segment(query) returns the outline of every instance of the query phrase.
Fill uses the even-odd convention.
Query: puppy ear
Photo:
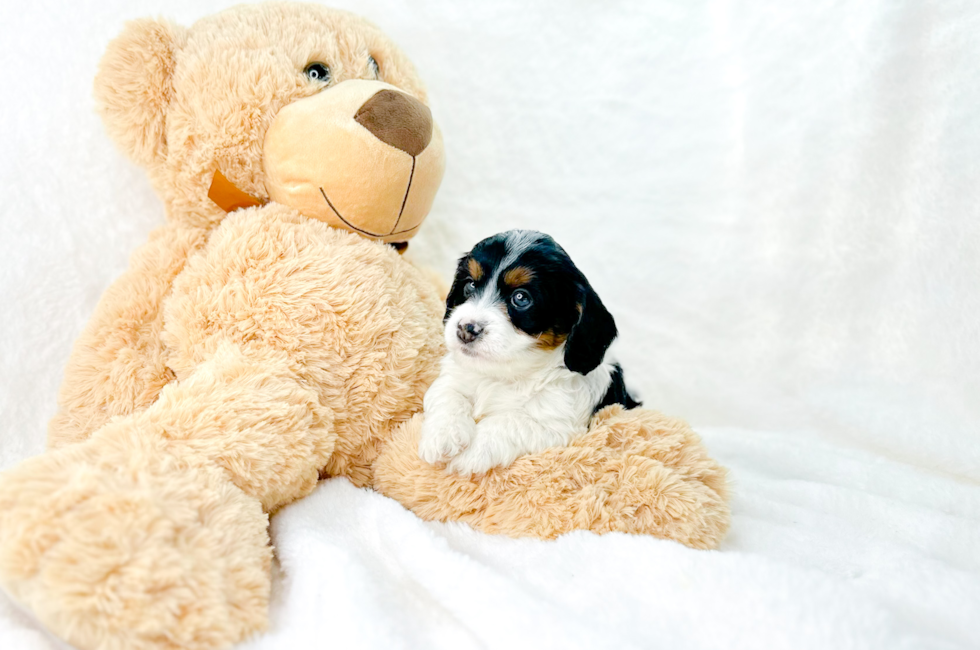
[[[453,310],[465,301],[464,290],[466,284],[470,278],[468,267],[469,255],[464,255],[458,262],[457,268],[451,288],[447,297],[446,308],[444,316],[444,322],[448,320]]]
[[[565,366],[571,371],[584,375],[588,374],[602,363],[605,353],[617,335],[617,329],[613,318],[590,285],[586,283],[579,287],[578,307],[579,311],[579,319],[572,329],[566,341],[564,353]]]
[[[148,166],[163,159],[166,154],[166,140],[165,133],[166,117],[173,94],[172,79],[177,51],[186,43],[187,30],[166,21],[149,19],[142,19],[127,23],[122,33],[111,42],[101,60],[94,84],[94,92],[99,111],[110,135],[120,148],[135,162]]]

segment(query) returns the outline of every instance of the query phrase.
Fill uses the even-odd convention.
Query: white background
[[[441,645],[444,620],[401,593],[402,582],[355,532],[359,521],[382,512],[392,535],[436,548],[431,564],[398,566],[422,582],[433,603],[451,603],[477,643],[496,644],[492,611],[514,623],[531,614],[511,596],[525,564],[550,576],[534,592],[549,607],[521,639],[564,626],[571,639],[608,638],[610,621],[583,614],[618,590],[633,623],[618,622],[622,643],[752,647],[751,615],[764,616],[757,629],[786,629],[764,645],[882,647],[980,645],[980,290],[980,5],[966,1],[661,2],[394,2],[333,2],[371,18],[404,47],[425,78],[447,144],[447,173],[433,212],[413,246],[415,257],[449,274],[455,258],[484,236],[515,226],[548,231],[570,252],[616,317],[622,334],[615,352],[646,405],[688,419],[731,472],[736,489],[732,535],[719,553],[696,553],[664,542],[577,534],[553,544],[485,538],[459,526],[424,525],[386,500],[334,482],[279,518],[276,535],[285,568],[303,566],[281,589],[274,619],[275,632],[304,639],[307,624],[330,625],[335,605],[301,591],[319,567],[361,601],[326,634],[355,634],[358,614],[411,622],[377,644]],[[91,86],[98,58],[125,19],[162,14],[186,25],[227,5],[205,1],[3,2],[0,21],[0,468],[40,451],[69,348],[104,290],[164,215],[143,174],[114,150],[94,113]],[[502,581],[493,605],[476,605],[477,585],[459,581],[456,561],[475,562]],[[25,648],[33,625],[0,600],[0,620]],[[572,583],[546,567],[588,557],[597,575]],[[622,563],[650,582],[610,583],[603,561]],[[339,554],[364,571],[349,574],[318,564]],[[587,631],[568,632],[569,593],[583,608],[572,618]],[[663,575],[663,563],[685,567],[679,574]],[[311,557],[310,543],[332,549]],[[714,616],[696,615],[709,599]],[[426,581],[448,579],[442,591]]]

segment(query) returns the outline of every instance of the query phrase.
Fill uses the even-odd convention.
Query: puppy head
[[[445,337],[448,348],[461,363],[492,372],[513,372],[563,363],[568,369],[586,375],[599,365],[617,333],[614,320],[586,279],[562,248],[550,236],[534,231],[514,230],[495,235],[480,242],[460,260],[447,301]]]

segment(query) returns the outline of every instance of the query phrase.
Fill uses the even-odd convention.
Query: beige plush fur
[[[707,455],[698,437],[684,421],[644,409],[626,411],[616,404],[596,414],[587,435],[577,439],[569,446],[522,456],[507,468],[494,468],[485,474],[471,478],[446,473],[444,465],[430,465],[419,459],[417,449],[422,415],[397,428],[375,465],[375,488],[398,501],[424,519],[444,521],[459,520],[489,533],[552,538],[579,528],[599,533],[616,532],[652,534],[700,549],[716,548],[729,525],[728,491],[725,470]]]
[[[153,20],[132,22],[107,51],[95,86],[108,131],[127,154],[146,168],[166,207],[168,221],[134,254],[128,271],[107,291],[72,353],[49,439],[51,450],[0,475],[0,584],[57,634],[83,649],[223,648],[265,628],[270,585],[268,513],[309,493],[321,476],[343,476],[392,496],[426,519],[462,520],[489,532],[550,538],[576,528],[652,534],[699,548],[715,547],[729,525],[725,476],[684,423],[647,411],[604,410],[589,434],[569,447],[520,458],[512,467],[466,481],[418,460],[417,435],[423,393],[436,375],[442,348],[442,298],[430,278],[385,244],[336,228],[276,201],[226,214],[206,198],[216,169],[254,198],[268,200],[262,143],[280,108],[316,94],[300,73],[310,59],[329,62],[336,81],[374,76],[364,63],[369,53],[377,59],[385,82],[425,102],[425,93],[410,63],[374,26],[349,14],[308,5],[273,4],[237,7],[184,28]]]

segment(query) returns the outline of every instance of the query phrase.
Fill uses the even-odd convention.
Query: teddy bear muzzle
[[[430,209],[444,172],[445,158],[442,137],[428,107],[417,99],[391,85],[376,81],[350,80],[285,106],[278,112],[265,137],[263,157],[269,199],[293,208],[305,215],[374,239],[389,242],[403,242],[415,235]]]

